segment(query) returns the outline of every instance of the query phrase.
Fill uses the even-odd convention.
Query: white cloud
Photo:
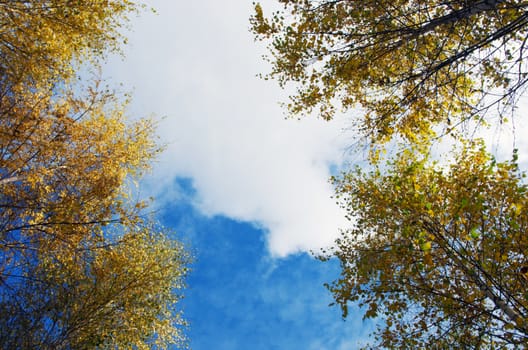
[[[141,115],[155,114],[165,118],[160,125],[160,135],[170,145],[154,169],[151,191],[161,202],[181,199],[173,180],[177,177],[191,177],[196,190],[195,205],[208,215],[225,215],[239,220],[253,222],[269,231],[268,243],[272,255],[283,256],[301,250],[306,251],[331,244],[338,234],[338,228],[346,225],[343,214],[331,198],[333,191],[328,181],[330,165],[341,163],[350,134],[341,131],[345,123],[338,121],[328,123],[315,119],[285,120],[278,102],[287,99],[275,83],[256,79],[256,75],[270,68],[260,59],[264,48],[248,33],[251,2],[236,0],[214,1],[168,1],[156,0],[149,3],[158,10],[158,15],[146,14],[134,19],[125,61],[113,60],[104,72],[113,80],[125,83],[125,88],[134,88],[132,111]],[[499,140],[496,130],[483,131],[495,152],[510,157],[513,139],[506,129]],[[515,145],[520,149],[521,158],[528,156],[526,139],[519,130],[528,128],[519,124]],[[275,4],[271,1],[265,8]],[[526,164],[528,160],[520,158]]]
[[[251,6],[249,1],[231,0],[194,2],[156,1],[150,2],[158,11],[158,15],[144,14],[133,23],[125,61],[112,61],[104,72],[113,80],[134,88],[132,111],[143,115],[152,113],[166,117],[160,124],[160,135],[170,145],[155,169],[152,184],[155,197],[170,201],[179,197],[173,184],[176,177],[191,177],[196,191],[196,206],[208,215],[224,215],[240,220],[254,222],[269,231],[268,242],[272,255],[283,256],[301,250],[308,250],[331,244],[344,224],[344,216],[331,197],[333,190],[328,181],[330,165],[339,164],[343,157],[346,141],[338,121],[327,123],[316,119],[284,120],[283,111],[276,102],[286,99],[274,82],[264,82],[254,76],[267,69],[260,56],[259,48],[248,31]]]

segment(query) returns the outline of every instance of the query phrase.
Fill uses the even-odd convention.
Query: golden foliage
[[[71,226],[77,223],[98,222],[111,219],[113,215],[119,217],[129,217],[123,204],[125,194],[123,185],[128,176],[140,175],[158,151],[153,139],[154,126],[150,120],[141,120],[129,125],[125,122],[123,108],[112,94],[102,94],[93,89],[86,101],[66,91],[60,98],[34,93],[14,98],[6,96],[2,102],[2,132],[0,136],[0,151],[3,155],[0,164],[2,171],[2,204],[4,209],[0,215],[4,234],[21,230],[24,235],[44,233],[47,225],[63,225],[68,231],[62,239],[73,239],[77,234],[82,237],[86,234],[86,228],[78,227],[71,232]]]
[[[48,85],[62,79],[70,77],[74,72],[73,62],[99,58],[108,50],[117,50],[125,39],[120,33],[120,29],[124,24],[128,14],[138,10],[138,6],[135,2],[128,0],[37,0],[20,1],[0,0],[0,73],[4,84],[30,84],[31,88],[37,85]]]
[[[113,230],[106,230],[106,237],[87,237],[76,244],[48,245],[49,241],[43,240],[31,265],[25,266],[24,275],[26,279],[17,291],[16,297],[3,290],[0,307],[5,316],[0,319],[0,340],[7,348],[91,349],[126,348],[149,349],[154,344],[163,349],[170,344],[186,346],[181,327],[185,325],[180,314],[175,312],[175,307],[180,298],[188,258],[182,247],[174,241],[166,238],[160,228],[146,223],[125,233],[117,232],[111,240],[108,236]]]
[[[149,348],[153,341],[162,349],[172,343],[183,344],[182,326],[184,322],[174,309],[188,260],[180,245],[164,238],[162,230],[139,216],[146,203],[132,201],[129,197],[129,183],[149,168],[149,163],[160,150],[153,140],[154,123],[146,118],[132,123],[126,121],[123,103],[112,93],[99,91],[97,84],[81,98],[68,91],[52,96],[37,92],[14,96],[5,95],[2,102],[0,144],[1,193],[0,198],[0,251],[2,258],[0,269],[0,305],[10,317],[0,317],[0,328],[10,332],[0,332],[0,342],[15,348],[70,348],[83,349],[117,347]]]
[[[272,70],[268,77],[277,79],[282,87],[291,82],[298,88],[287,105],[292,115],[315,112],[324,119],[331,119],[340,106],[345,110],[358,107],[364,112],[358,118],[356,127],[377,146],[399,135],[411,143],[428,143],[442,125],[443,133],[451,133],[458,124],[473,117],[479,119],[483,117],[482,111],[492,106],[506,107],[512,104],[527,80],[524,44],[528,26],[527,4],[516,1],[448,1],[431,0],[421,1],[407,0],[361,1],[339,0],[335,1],[281,0],[283,9],[266,17],[260,4],[255,4],[255,14],[251,17],[252,29],[258,39],[270,41]]]
[[[358,170],[336,180],[338,197],[352,219],[352,228],[344,232],[333,255],[341,261],[341,278],[329,286],[346,317],[349,301],[358,301],[365,309],[365,318],[381,317],[384,322],[377,333],[380,346],[391,348],[475,348],[493,346],[520,346],[528,341],[528,281],[521,271],[527,267],[528,237],[528,212],[522,209],[528,205],[528,188],[524,183],[515,162],[496,163],[480,146],[469,145],[463,149],[454,163],[445,169],[406,150],[383,170],[378,168],[368,173]]]
[[[365,317],[382,319],[377,334],[377,346],[390,348],[429,349],[462,348],[525,348],[528,343],[528,288],[527,188],[514,160],[497,164],[481,146],[464,140],[461,126],[472,120],[486,125],[489,109],[496,106],[499,124],[504,122],[504,112],[514,109],[528,78],[525,47],[528,30],[527,2],[486,0],[478,1],[401,0],[364,1],[346,0],[279,0],[282,9],[268,16],[258,2],[250,20],[255,38],[269,42],[271,72],[265,77],[276,79],[283,88],[292,83],[296,88],[287,107],[292,115],[314,113],[329,121],[338,110],[354,110],[357,115],[353,127],[372,146],[368,163],[372,171],[351,171],[334,180],[338,197],[348,214],[352,228],[344,232],[333,252],[321,259],[336,257],[341,261],[341,278],[328,286],[347,317],[349,302],[359,302]],[[445,134],[451,134],[462,148],[455,161],[447,167],[441,167],[426,157],[433,141]],[[387,143],[401,151],[386,164],[382,164]]]
[[[147,203],[130,198],[133,183],[145,172],[160,149],[154,138],[155,125],[151,119],[138,119],[131,123],[126,116],[126,102],[96,82],[84,91],[70,79],[80,63],[96,63],[106,50],[117,50],[122,39],[119,33],[127,14],[138,9],[137,3],[126,0],[96,0],[0,1],[0,317],[0,343],[5,348],[36,349],[149,348],[155,344],[162,349],[171,344],[185,345],[182,328],[185,324],[176,308],[189,258],[180,244],[167,238],[164,230],[143,217],[142,212]]]

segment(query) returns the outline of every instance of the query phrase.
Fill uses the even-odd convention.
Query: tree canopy
[[[349,230],[344,231],[333,253],[341,262],[341,278],[329,286],[346,317],[349,301],[358,301],[365,309],[365,318],[379,317],[383,322],[377,333],[380,346],[391,348],[472,348],[512,346],[522,346],[528,343],[528,282],[526,252],[528,248],[528,217],[526,209],[528,202],[528,189],[514,161],[497,164],[480,146],[466,146],[458,156],[455,163],[446,168],[424,158],[418,160],[415,154],[405,151],[389,165],[386,172],[375,169],[366,173],[360,169],[335,179],[338,196],[352,222]]]
[[[48,85],[62,78],[70,77],[74,74],[77,62],[100,59],[107,51],[117,51],[125,40],[120,31],[130,13],[138,11],[140,7],[137,2],[126,0],[96,0],[92,1],[74,0],[30,0],[22,1],[0,0],[0,72],[3,84],[28,83],[33,89],[37,85]]]
[[[73,79],[78,67],[95,65],[109,51],[119,50],[121,40],[120,27],[126,24],[126,16],[142,6],[127,0],[81,1],[62,0],[32,1],[0,1],[0,195],[0,342],[5,348],[40,349],[165,348],[171,344],[185,346],[183,328],[185,324],[178,306],[190,257],[180,243],[169,238],[170,232],[155,223],[155,219],[144,213],[148,203],[133,197],[134,182],[139,180],[161,148],[155,140],[155,123],[149,119],[128,120],[126,110],[127,98],[118,95],[98,81],[79,82]]]
[[[428,142],[435,133],[451,133],[456,125],[471,118],[484,119],[484,112],[494,106],[503,118],[507,107],[512,107],[527,81],[526,52],[525,44],[528,27],[527,3],[520,1],[479,0],[475,1],[402,0],[392,1],[340,1],[279,0],[284,9],[266,17],[260,4],[255,4],[255,13],[251,19],[252,29],[258,39],[270,41],[272,69],[270,76],[277,79],[283,85],[293,81],[298,88],[287,107],[294,114],[316,112],[325,119],[331,119],[341,105],[345,110],[359,106],[364,113],[359,113],[356,127],[375,144],[383,143],[398,135],[413,143]]]
[[[524,177],[517,164],[517,150],[511,161],[497,162],[485,149],[483,143],[464,134],[464,125],[503,124],[514,111],[527,83],[526,44],[528,29],[528,3],[521,1],[482,0],[468,1],[404,0],[400,1],[308,0],[278,0],[283,8],[269,15],[257,2],[250,27],[257,39],[269,42],[271,72],[265,77],[277,79],[282,88],[291,84],[297,87],[286,107],[292,115],[315,114],[330,121],[340,109],[356,115],[351,128],[368,142],[372,151],[364,169],[353,169],[333,178],[338,201],[346,211],[350,223],[332,249],[319,257],[323,260],[337,258],[341,265],[341,277],[328,286],[346,318],[350,303],[359,303],[366,318],[375,318],[379,323],[373,342],[375,348],[525,348],[528,343],[528,326],[527,189]],[[430,155],[430,146],[438,137],[448,134],[454,136],[455,151],[438,163],[439,154]],[[388,144],[392,147],[388,155],[378,152]]]
[[[75,244],[67,242],[60,245],[50,240],[41,240],[38,245],[33,245],[33,256],[16,257],[19,266],[9,265],[4,273],[0,294],[0,342],[5,348],[22,349],[98,349],[121,348],[151,349],[154,345],[164,350],[170,344],[186,346],[182,328],[185,324],[175,305],[180,300],[186,266],[189,262],[188,255],[177,241],[167,239],[164,231],[149,224],[144,224],[124,233],[122,228],[113,228],[114,239],[103,236],[85,237]],[[24,260],[24,266],[19,265]]]

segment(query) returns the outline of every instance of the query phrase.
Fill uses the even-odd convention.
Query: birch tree
[[[455,163],[446,168],[406,150],[387,164],[384,171],[379,168],[366,172],[359,169],[334,179],[339,200],[351,219],[351,228],[344,231],[333,251],[324,258],[337,257],[341,264],[341,277],[328,286],[346,318],[350,302],[358,302],[364,309],[364,318],[378,318],[378,328],[374,342],[377,347],[442,349],[449,348],[524,348],[528,342],[528,239],[526,235],[528,228],[528,189],[514,159],[510,162],[498,163],[479,145],[466,145],[459,154]]]
[[[377,147],[398,135],[412,143],[429,143],[433,137],[453,132],[459,124],[469,120],[487,121],[486,112],[491,110],[501,123],[508,116],[525,87],[527,79],[526,54],[526,39],[528,27],[527,3],[522,1],[477,0],[438,1],[434,0],[361,1],[341,0],[333,1],[279,0],[284,9],[268,15],[260,4],[256,4],[251,24],[257,39],[268,41],[272,68],[268,77],[276,79],[283,86],[291,83],[298,89],[291,96],[287,107],[292,114],[297,115],[314,112],[325,119],[331,119],[337,110],[358,108],[355,127]]]
[[[173,344],[184,346],[184,321],[178,309],[189,259],[181,244],[169,238],[169,232],[145,217],[147,202],[134,198],[134,185],[147,170],[160,149],[155,137],[153,120],[136,118],[130,122],[126,112],[127,98],[122,98],[98,82],[79,83],[73,80],[77,67],[96,65],[108,51],[118,51],[122,38],[120,31],[129,14],[142,7],[135,2],[124,0],[96,0],[0,1],[0,343],[8,349],[52,349],[165,348]]]

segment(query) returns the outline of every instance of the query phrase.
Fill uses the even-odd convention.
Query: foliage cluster
[[[444,124],[444,132],[452,132],[453,126],[471,118],[483,119],[483,112],[493,106],[501,110],[514,104],[519,92],[526,86],[527,76],[525,41],[528,25],[525,2],[488,0],[470,1],[409,0],[357,1],[342,0],[332,1],[280,0],[285,9],[266,18],[260,4],[255,4],[255,15],[251,19],[253,31],[260,40],[269,39],[272,65],[271,78],[276,78],[283,85],[289,82],[296,82],[297,90],[288,105],[290,112],[295,114],[316,111],[325,119],[331,119],[340,105],[345,109],[360,107],[364,110],[356,125],[358,130],[370,138],[373,143],[384,143],[397,134],[414,143],[430,141],[435,125]]]
[[[185,323],[176,308],[189,258],[180,243],[166,238],[163,228],[141,215],[148,203],[132,199],[130,184],[144,173],[160,149],[154,138],[155,124],[149,119],[127,120],[125,112],[126,102],[96,82],[84,90],[72,84],[76,68],[82,64],[95,65],[109,51],[119,51],[120,29],[129,14],[139,10],[141,6],[129,0],[43,0],[24,1],[0,1],[0,216],[0,342],[4,348],[40,349],[149,348],[155,344],[162,349],[173,343],[184,345],[182,327]]]
[[[267,77],[277,79],[281,87],[293,83],[297,89],[287,106],[292,115],[316,113],[328,121],[341,109],[355,114],[354,127],[370,146],[369,169],[353,169],[333,178],[339,203],[345,208],[350,223],[330,253],[323,254],[322,259],[337,258],[341,264],[341,277],[328,286],[347,318],[349,303],[356,302],[364,307],[364,317],[377,319],[379,327],[373,340],[376,347],[395,348],[526,348],[528,343],[528,262],[527,189],[523,174],[517,167],[517,150],[510,162],[496,162],[479,141],[465,135],[463,125],[505,123],[516,107],[528,80],[526,43],[528,31],[528,3],[514,0],[393,0],[389,1],[321,0],[278,0],[283,8],[268,16],[257,2],[250,27],[257,39],[268,41],[272,69]],[[445,163],[436,163],[429,153],[431,144],[448,134],[454,137],[454,151]],[[394,149],[387,158],[379,151],[388,144]]]
[[[335,255],[341,262],[342,277],[329,286],[346,317],[348,310],[347,301],[358,301],[365,309],[365,318],[383,317],[385,324],[378,333],[379,345],[391,348],[466,348],[520,346],[528,342],[528,324],[526,318],[528,311],[528,282],[526,254],[528,247],[528,211],[528,187],[523,183],[515,162],[495,163],[481,146],[464,146],[455,162],[446,169],[408,152],[392,162],[385,173],[379,167],[366,173],[360,169],[335,179],[338,196],[347,212],[353,216],[354,224],[337,243]]]

